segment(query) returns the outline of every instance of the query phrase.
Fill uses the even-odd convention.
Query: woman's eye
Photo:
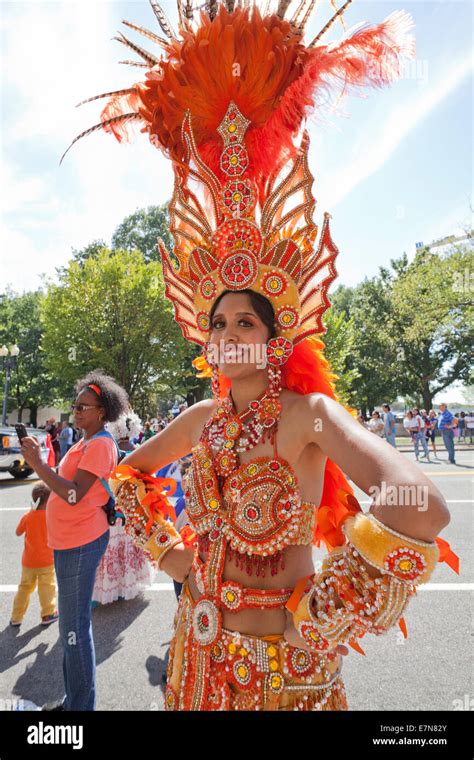
[[[216,320],[216,321],[212,323],[212,329],[220,329],[225,326],[225,323],[221,320]],[[240,326],[253,327],[253,323],[245,319],[241,319],[237,322]]]

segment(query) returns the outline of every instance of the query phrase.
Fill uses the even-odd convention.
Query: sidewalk
[[[415,445],[406,437],[396,437],[397,450],[408,452],[413,451]],[[458,443],[455,439],[455,451],[474,451],[474,443],[464,442]],[[437,436],[435,441],[436,449],[441,452],[445,452],[447,451],[444,445],[441,435]],[[432,453],[431,441],[428,442],[430,453]]]

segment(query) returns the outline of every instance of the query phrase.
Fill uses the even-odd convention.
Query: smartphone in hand
[[[22,423],[17,423],[14,425],[18,439],[21,445],[23,438],[27,437],[28,433],[24,424]]]

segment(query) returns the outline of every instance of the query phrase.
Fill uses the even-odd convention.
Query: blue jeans
[[[385,434],[386,440],[387,442],[394,447],[397,448],[396,445],[395,436],[395,432],[389,433],[388,432]]]
[[[419,431],[414,434],[414,442],[415,454],[418,458],[419,454],[419,446],[420,442],[421,442],[425,455],[429,457],[429,452],[424,431]]]
[[[448,453],[449,462],[455,465],[455,458],[454,437],[454,433],[452,429],[445,429],[441,429],[443,441]]]
[[[109,529],[103,535],[88,544],[72,549],[54,550],[54,561],[58,587],[59,632],[63,648],[63,671],[66,696],[64,702],[64,709],[74,711],[94,711],[96,699],[95,674],[95,652],[93,638],[91,616],[91,602],[97,568],[107,547],[109,539]]]

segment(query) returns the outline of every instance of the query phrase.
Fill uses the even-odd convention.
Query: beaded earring
[[[266,355],[267,357],[267,369],[269,381],[269,395],[273,397],[278,397],[282,389],[281,382],[281,366],[286,363],[293,351],[293,342],[281,336],[272,338],[267,343]]]

